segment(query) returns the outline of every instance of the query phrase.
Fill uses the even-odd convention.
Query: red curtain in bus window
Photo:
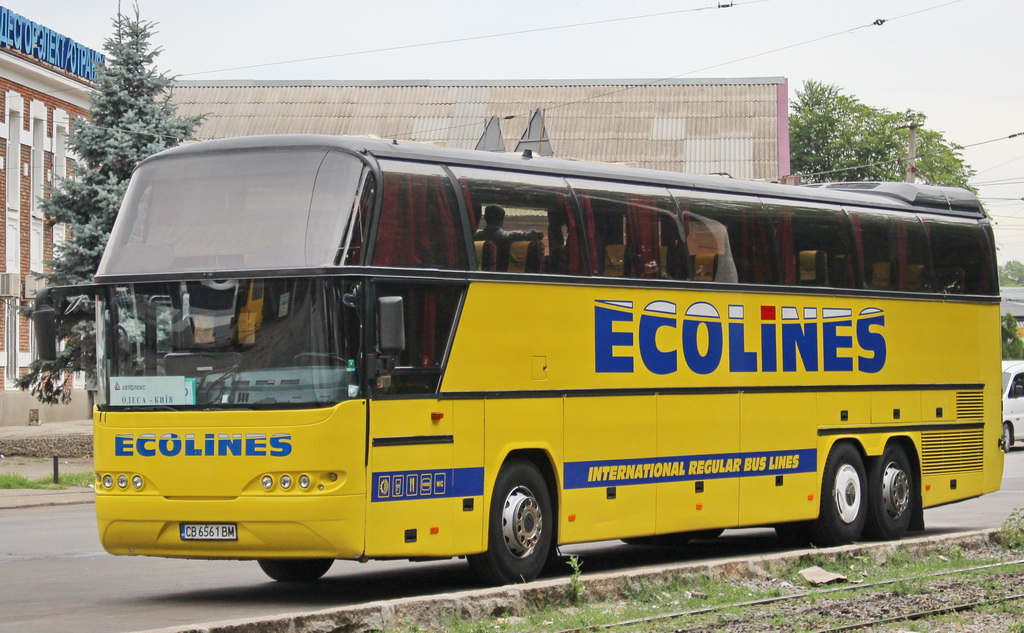
[[[847,213],[853,228],[854,243],[853,247],[857,256],[856,260],[861,268],[863,269],[868,265],[865,251],[864,250],[864,241],[862,233],[862,224],[860,216],[856,213]],[[868,271],[862,271],[861,279],[868,279],[863,273]]]
[[[381,266],[402,266],[419,267],[421,263],[415,241],[419,214],[414,213],[417,188],[413,185],[413,175],[409,174],[387,173],[384,179],[384,188],[382,204],[378,226],[374,264]]]
[[[383,199],[376,240],[374,266],[464,268],[458,245],[455,215],[457,208],[449,181],[441,175],[433,175],[389,172],[385,176]]]
[[[569,274],[600,275],[602,263],[599,261],[597,240],[595,234],[595,227],[592,204],[588,195],[581,193],[577,196],[580,207],[582,218],[582,234],[575,227],[575,219],[568,207],[568,201],[565,199],[566,214],[569,220]],[[589,253],[585,253],[582,247],[578,242],[578,238],[574,239],[574,236],[582,235]],[[587,270],[587,256],[589,254],[590,270]]]
[[[468,213],[471,234],[477,230],[480,218],[480,210],[476,209],[473,203],[472,196],[467,179],[459,179],[460,186]]]
[[[661,278],[659,225],[657,209],[650,197],[635,194],[628,194],[626,223],[627,241],[627,257],[625,275],[636,278]]]
[[[431,252],[428,261],[428,265],[443,268],[465,268],[460,262],[461,249],[459,247],[457,223],[455,219],[458,211],[458,205],[454,198],[454,193],[450,188],[450,183],[445,176],[444,180],[437,178],[429,178],[431,186],[428,195],[427,207],[430,212],[423,218],[426,224],[424,234],[431,236],[425,242]]]
[[[414,328],[414,337],[412,337],[416,342],[416,348],[410,361],[413,366],[428,368],[437,366],[440,361],[437,345],[437,295],[432,292],[426,292],[418,289],[414,292],[421,297],[411,302],[415,309],[408,317],[413,318]]]
[[[796,285],[796,268],[795,255],[793,251],[792,218],[792,212],[784,207],[780,207],[775,210],[776,217],[775,221],[776,237],[780,259],[783,267],[783,282],[788,285]]]

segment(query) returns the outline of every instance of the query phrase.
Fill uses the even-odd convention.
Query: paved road
[[[422,595],[472,588],[476,584],[463,561],[424,563],[391,562],[337,563],[324,580],[312,587],[295,588],[269,581],[254,563],[229,561],[182,561],[163,559],[112,557],[103,552],[96,535],[92,505],[0,510],[0,633],[67,633],[116,633],[251,616],[311,610],[397,597]],[[716,541],[697,542],[686,548],[671,550],[623,545],[616,542],[569,547],[567,551],[584,556],[586,573],[713,557],[758,554],[781,549],[771,530],[731,530]],[[985,497],[925,512],[929,534],[1000,526],[1013,509],[1024,507],[1024,450],[1017,449],[1007,457],[1002,491]]]

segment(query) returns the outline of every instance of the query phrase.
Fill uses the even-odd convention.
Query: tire
[[[784,546],[791,547],[805,547],[810,543],[809,528],[809,523],[802,521],[800,522],[795,522],[780,524],[774,526],[777,535]]]
[[[819,517],[808,525],[809,540],[814,546],[825,547],[851,543],[861,537],[866,517],[866,480],[863,462],[859,452],[849,443],[839,443],[834,446],[828,457],[823,477],[820,499],[821,504]]]
[[[532,462],[516,460],[504,465],[496,480],[489,510],[487,550],[481,554],[468,556],[470,567],[488,584],[507,584],[532,581],[543,569],[551,551],[555,522],[548,486],[538,468]]]
[[[310,582],[318,580],[329,570],[333,563],[333,559],[321,558],[323,559],[266,559],[258,560],[259,567],[273,580],[284,582]]]
[[[867,477],[867,516],[864,529],[864,537],[875,540],[895,540],[905,535],[910,524],[917,485],[905,450],[897,444],[890,444],[879,458],[870,461]]]
[[[1002,443],[1004,452],[1009,453],[1014,442],[1014,435],[1012,425],[1008,422],[1004,421],[1002,429]]]

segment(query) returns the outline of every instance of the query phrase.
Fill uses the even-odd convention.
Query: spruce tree
[[[149,44],[156,24],[141,20],[137,4],[131,16],[119,12],[113,21],[114,35],[105,42],[106,64],[98,70],[98,88],[91,96],[89,118],[75,118],[69,131],[68,146],[77,155],[75,177],[60,180],[40,206],[50,221],[66,223],[71,227],[71,236],[55,254],[49,272],[43,276],[49,285],[70,285],[90,282],[96,271],[131,174],[140,161],[159,151],[177,145],[192,135],[202,117],[177,117],[175,107],[170,100],[172,79],[156,70],[154,62],[160,51]],[[95,335],[91,315],[84,312],[62,320],[59,333],[66,343],[54,362],[35,361],[17,384],[45,404],[68,403],[71,395],[64,382],[69,372],[83,371],[91,377],[95,370]]]

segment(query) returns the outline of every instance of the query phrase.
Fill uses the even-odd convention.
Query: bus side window
[[[463,293],[463,286],[454,284],[428,283],[379,283],[374,285],[376,297],[402,297],[405,332],[405,349],[398,354],[396,366],[379,384],[379,389],[388,394],[435,394],[439,385],[448,344],[450,340]]]
[[[362,263],[363,250],[370,216],[373,211],[377,196],[376,178],[373,173],[367,171],[357,205],[351,216],[349,226],[338,253],[339,263],[343,265],[358,265]]]
[[[929,241],[937,292],[941,293],[991,295],[999,294],[991,261],[991,245],[984,227],[972,221],[962,221],[947,217],[940,218],[929,216],[923,218]]]
[[[339,245],[348,239],[343,234],[352,225],[351,218],[356,206],[356,194],[362,174],[366,172],[365,166],[340,152],[328,152],[319,166],[309,206],[309,218],[305,228],[306,263],[336,263]]]
[[[864,288],[879,290],[895,289],[896,278],[894,262],[896,262],[893,234],[893,219],[889,214],[854,210],[848,210],[854,230],[855,239],[863,266]]]
[[[572,208],[569,191],[564,180],[553,177],[521,173],[453,167],[452,171],[459,181],[469,214],[476,256],[476,270],[534,274],[587,274],[585,257],[579,241],[578,217]]]
[[[775,226],[775,231],[786,284],[847,288],[858,287],[858,268],[855,264],[852,231],[848,216],[840,209],[829,205],[808,203],[788,204],[769,202],[766,206]]]
[[[927,239],[921,220],[914,214],[890,212],[872,209],[848,208],[848,212],[854,229],[855,239],[863,266],[864,288],[871,289],[922,292],[932,291],[935,286],[929,260]]]
[[[466,249],[462,242],[463,231],[455,192],[444,170],[436,165],[383,160],[379,162],[384,172],[382,202],[373,245],[372,265],[390,267],[431,268],[465,270],[467,266]]]
[[[577,195],[586,228],[593,274],[598,276],[652,279],[686,279],[682,239],[674,203],[666,190],[660,188],[570,179],[570,185]]]
[[[896,245],[896,257],[898,270],[897,281],[900,290],[916,292],[934,292],[935,284],[929,253],[929,247],[926,233],[921,219],[915,215],[898,216],[894,221]]]
[[[758,198],[725,194],[711,195],[695,191],[672,190],[672,194],[682,214],[682,223],[686,238],[686,246],[694,280],[764,284],[778,284],[777,264],[773,246],[771,226]]]

